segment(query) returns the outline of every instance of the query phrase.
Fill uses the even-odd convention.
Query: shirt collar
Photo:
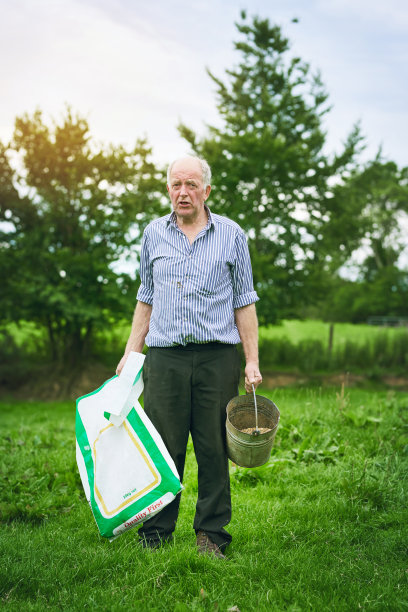
[[[208,221],[204,229],[205,230],[209,229],[212,227],[216,228],[215,227],[214,221],[210,210],[208,206],[204,204],[204,207],[207,213],[208,217]],[[177,227],[177,221],[176,216],[174,211],[172,211],[168,217],[167,221],[167,225],[168,227],[170,223],[171,224],[176,227]]]

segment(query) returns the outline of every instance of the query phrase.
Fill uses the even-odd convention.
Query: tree
[[[253,265],[255,287],[262,298],[258,311],[261,322],[270,323],[284,316],[292,316],[302,304],[307,304],[321,296],[325,286],[324,279],[331,267],[334,240],[329,244],[325,236],[325,229],[331,214],[332,198],[330,186],[334,179],[341,182],[352,169],[362,141],[358,125],[352,129],[341,152],[329,158],[325,152],[326,138],[322,125],[324,115],[329,111],[327,96],[319,74],[312,74],[309,66],[298,57],[288,58],[289,42],[279,27],[256,17],[248,24],[245,12],[237,28],[242,38],[234,44],[241,59],[236,67],[227,71],[225,82],[208,72],[216,86],[217,104],[222,127],[209,126],[207,135],[201,139],[185,125],[179,125],[180,133],[197,153],[207,158],[214,170],[214,189],[211,195],[215,210],[236,220],[247,233]],[[341,239],[348,242],[346,231]]]
[[[145,225],[163,209],[163,175],[150,160],[151,152],[145,141],[138,141],[133,150],[97,146],[91,139],[87,122],[67,109],[61,123],[47,127],[39,110],[31,117],[26,115],[16,119],[13,140],[8,148],[0,146],[0,161],[0,260],[3,282],[0,303],[2,321],[32,320],[47,329],[52,358],[73,362],[87,355],[95,329],[105,328],[124,316],[129,317],[134,306],[136,282],[129,274],[114,272],[114,264],[134,245]],[[11,157],[18,160],[14,170],[10,163]]]
[[[407,247],[406,231],[403,227],[402,220],[408,221],[408,168],[399,169],[395,163],[390,161],[384,162],[379,154],[376,159],[367,164],[363,171],[352,176],[350,182],[350,189],[358,193],[356,197],[360,202],[360,213],[358,221],[363,233],[363,242],[367,255],[362,266],[363,277],[368,280],[373,280],[379,272],[387,268],[398,267],[398,261],[402,253]]]
[[[371,317],[394,317],[404,319],[408,319],[408,273],[393,266],[380,269],[374,280],[361,279],[353,281],[345,279],[334,279],[334,285],[321,308],[321,313],[324,319],[332,321],[340,321],[356,323],[365,323]]]
[[[344,280],[335,281],[325,311],[326,317],[355,322],[366,321],[369,316],[391,316],[408,317],[408,270],[402,259],[403,252],[407,250],[408,245],[404,223],[408,224],[408,168],[399,169],[394,162],[384,161],[379,153],[375,159],[370,161],[363,167],[354,170],[346,183],[339,188],[334,188],[333,198],[337,212],[326,231],[326,236],[340,234],[339,225],[346,224],[349,232],[356,240],[355,247],[359,247],[360,262],[358,264],[358,274],[355,282]]]

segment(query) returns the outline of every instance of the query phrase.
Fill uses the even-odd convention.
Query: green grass
[[[342,323],[334,324],[333,344],[331,352],[328,349],[330,324],[322,321],[310,320],[284,320],[281,325],[261,327],[259,331],[259,339],[261,366],[264,371],[269,370],[288,372],[314,373],[347,372],[361,374],[377,379],[386,374],[404,376],[408,367],[408,328],[390,328]],[[0,377],[6,381],[9,387],[19,387],[29,375],[34,355],[37,365],[47,362],[46,337],[45,330],[41,330],[26,322],[18,326],[10,323],[3,330],[4,337],[0,344],[0,353],[3,357],[4,364],[0,370]],[[108,367],[116,366],[122,355],[130,330],[130,321],[115,325],[111,328],[95,334],[92,350],[92,359]]]
[[[265,339],[285,338],[294,343],[304,340],[319,340],[328,342],[330,323],[317,320],[283,320],[280,325],[261,326],[260,331],[260,338]],[[385,334],[392,339],[407,332],[407,327],[382,327],[363,324],[334,323],[334,346],[343,344],[348,341],[363,344],[367,341],[373,341],[377,336]],[[23,322],[18,325],[14,323],[8,323],[4,330],[13,338],[17,347],[26,346],[29,351],[35,348],[39,342],[43,343],[45,339],[45,330],[41,330],[34,323]],[[105,330],[100,339],[105,345],[125,344],[130,332],[130,320],[129,323],[116,324],[112,329]]]
[[[407,419],[408,394],[332,389],[277,389],[272,396],[281,411],[281,421],[270,461],[264,466],[250,470],[231,466],[233,517],[229,529],[233,536],[228,562],[197,556],[192,525],[197,488],[194,454],[189,444],[181,511],[174,544],[155,551],[141,549],[136,542],[135,528],[111,543],[100,538],[84,497],[75,465],[74,444],[74,405],[70,403],[1,403],[0,440],[0,508],[2,527],[0,542],[0,606],[10,610],[79,610],[86,608],[101,610],[172,611],[207,610],[337,611],[362,610],[408,610],[407,571],[407,496],[408,456]]]
[[[328,354],[330,323],[316,320],[285,320],[279,325],[260,327],[259,336],[261,367],[265,370],[293,371],[306,373],[323,372],[339,372],[348,371],[360,374],[366,374],[374,378],[386,373],[405,375],[408,365],[408,331],[407,327],[389,328],[361,324],[335,323],[333,328],[332,351]],[[120,359],[130,331],[130,325],[123,324],[105,332],[98,337],[95,346],[95,351],[106,365],[112,365]]]
[[[335,323],[331,350],[329,350],[329,334],[330,324],[319,321],[302,321],[283,321],[281,326],[261,327],[259,335],[259,345],[261,368],[306,373],[345,372],[365,375],[375,380],[386,374],[406,376],[408,364],[408,328],[387,328],[364,325],[356,325],[340,323]]]
[[[328,343],[329,341],[329,335],[330,323],[317,320],[285,320],[279,325],[260,327],[260,338],[265,339],[287,338],[291,343],[297,343],[303,340],[317,340]],[[364,324],[338,323],[334,323],[333,344],[334,348],[343,346],[347,342],[352,342],[358,345],[362,345],[368,342],[374,342],[376,338],[385,334],[388,338],[393,339],[407,333],[407,327],[387,327],[375,326]]]

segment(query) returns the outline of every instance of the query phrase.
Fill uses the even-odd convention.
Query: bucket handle
[[[258,426],[258,414],[256,396],[254,384],[252,384],[252,388],[254,400],[255,414],[255,423],[256,427],[254,432],[253,433],[254,436],[258,436],[260,434]]]

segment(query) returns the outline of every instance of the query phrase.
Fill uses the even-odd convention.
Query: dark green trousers
[[[161,436],[176,466],[181,480],[183,476],[188,437],[191,432],[198,469],[198,496],[193,527],[196,532],[202,529],[222,550],[231,540],[231,536],[224,528],[231,520],[231,500],[225,429],[226,406],[230,399],[238,394],[238,385],[240,373],[240,359],[235,345],[210,343],[206,344],[191,344],[186,347],[152,348],[148,350],[144,365],[144,409]],[[176,499],[155,516],[147,521],[139,530],[139,536],[153,543],[158,541],[171,539],[177,521],[180,499],[180,494]]]

